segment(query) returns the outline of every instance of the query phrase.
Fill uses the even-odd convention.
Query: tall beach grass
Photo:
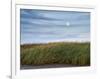
[[[90,43],[88,42],[85,43],[84,41],[84,43],[80,42],[81,43],[75,42],[54,42],[56,43],[40,44],[25,44],[20,46],[20,51],[21,51],[20,55],[21,65],[38,65],[53,64],[68,64],[81,66],[85,66],[90,65]]]

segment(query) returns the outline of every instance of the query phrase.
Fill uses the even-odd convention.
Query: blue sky
[[[67,11],[56,11],[44,10],[28,9],[20,9],[20,20],[21,40],[21,44],[32,43],[44,43],[60,41],[90,41],[90,13],[88,12],[83,12]]]

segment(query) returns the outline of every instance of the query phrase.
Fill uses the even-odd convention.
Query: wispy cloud
[[[65,11],[53,11],[43,10],[27,9],[21,9],[20,12],[21,34],[21,43],[35,43],[46,42],[61,40],[89,40],[90,38],[90,13],[88,12],[81,12]],[[69,22],[70,24],[68,27],[66,24],[66,22]]]
[[[36,19],[49,20],[58,20],[56,18],[52,18],[45,16],[44,12],[43,15],[40,11],[39,13],[38,10],[36,11],[29,9],[22,9],[21,12],[21,17],[26,18],[32,19]]]

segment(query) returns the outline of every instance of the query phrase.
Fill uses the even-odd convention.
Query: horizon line
[[[35,43],[37,42],[32,43],[34,42],[27,43],[23,43],[21,44],[20,42],[20,45],[31,44],[44,44],[53,43],[66,42],[72,43],[70,42],[75,43],[86,43],[91,41],[87,40],[89,41],[83,40],[79,40],[81,41],[74,40],[76,41],[72,40],[74,41],[57,41],[45,42],[39,42]]]

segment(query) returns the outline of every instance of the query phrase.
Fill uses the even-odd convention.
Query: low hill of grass
[[[52,64],[69,64],[81,66],[85,66],[90,65],[90,44],[89,42],[83,43],[67,42],[59,42],[55,43],[41,44],[28,44],[19,46],[22,48],[20,48],[21,54],[20,53],[21,57],[21,65],[37,65]]]

